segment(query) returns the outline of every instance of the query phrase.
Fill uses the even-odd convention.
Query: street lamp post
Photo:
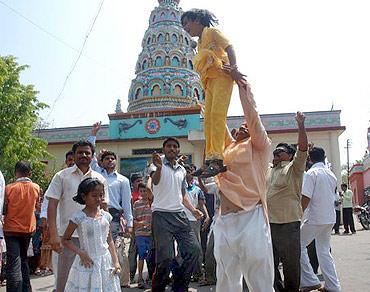
[[[349,148],[351,147],[351,143],[350,139],[347,139],[346,143],[346,147],[345,147],[347,151],[347,177],[348,189],[350,186],[350,179],[349,181],[350,171],[349,156]]]

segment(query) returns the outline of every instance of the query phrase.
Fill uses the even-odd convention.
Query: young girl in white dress
[[[69,292],[80,291],[99,292],[104,291],[108,292],[121,291],[118,275],[121,269],[114,246],[110,229],[110,224],[112,217],[109,213],[99,208],[104,196],[104,186],[98,179],[92,178],[87,178],[79,184],[77,195],[72,199],[78,203],[86,205],[84,209],[75,213],[72,217],[62,239],[63,245],[77,254],[70,271],[66,285],[65,290]],[[79,238],[80,248],[74,245],[70,239],[76,228]]]

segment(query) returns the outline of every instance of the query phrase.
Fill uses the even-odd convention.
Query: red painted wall
[[[352,191],[354,195],[353,196],[353,201],[354,205],[361,205],[363,202],[364,186],[363,177],[363,173],[355,173],[350,175],[350,188]]]

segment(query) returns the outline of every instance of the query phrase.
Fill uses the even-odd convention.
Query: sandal
[[[223,163],[223,160],[221,159],[213,159],[215,160],[211,160],[209,165],[207,169],[203,171],[203,173],[198,177],[202,178],[206,178],[215,176],[219,174],[219,173],[226,172],[227,168]]]
[[[192,175],[198,177],[202,175],[205,170],[209,167],[210,161],[211,160],[206,160],[204,164],[202,166],[192,173]]]

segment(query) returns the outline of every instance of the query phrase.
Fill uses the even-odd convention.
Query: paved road
[[[339,278],[341,282],[343,292],[363,292],[370,291],[370,231],[364,231],[361,226],[357,224],[358,231],[356,235],[350,235],[346,236],[342,235],[336,236],[332,235],[332,252],[334,257]],[[32,281],[33,291],[52,291],[53,287],[53,276],[41,278],[33,278]],[[197,285],[192,285],[190,291],[195,292],[215,291],[215,287],[197,287]],[[150,291],[150,289],[142,290],[135,288],[121,290],[127,292]],[[5,291],[5,288],[0,288],[0,291]]]

